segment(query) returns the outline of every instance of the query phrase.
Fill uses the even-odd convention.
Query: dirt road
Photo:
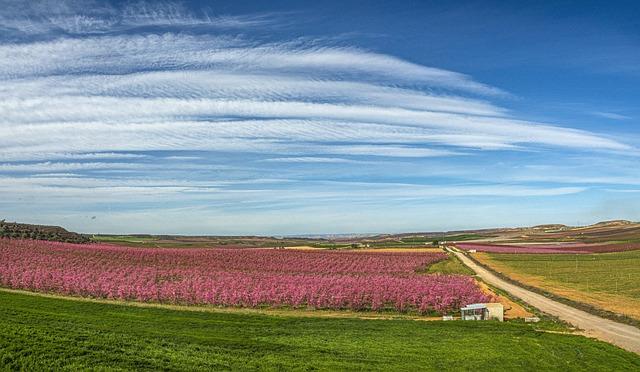
[[[474,262],[462,253],[451,250],[463,263],[472,269],[486,282],[509,293],[510,294],[530,304],[543,312],[557,317],[583,330],[585,335],[599,339],[616,345],[627,350],[640,354],[640,329],[632,326],[623,324],[599,317],[558,302],[505,281],[499,278],[490,272]]]

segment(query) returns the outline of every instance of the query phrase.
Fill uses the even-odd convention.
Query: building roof
[[[482,303],[477,303],[475,304],[471,304],[464,306],[466,307],[461,308],[461,310],[467,310],[482,309],[487,308],[486,304]]]

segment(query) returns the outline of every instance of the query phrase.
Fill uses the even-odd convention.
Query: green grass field
[[[381,246],[388,247],[420,247],[426,245],[433,245],[432,242],[447,241],[460,241],[480,239],[489,237],[489,236],[474,234],[461,234],[457,235],[437,236],[428,237],[420,236],[403,237],[395,241],[366,242],[372,247],[377,247]]]
[[[51,298],[0,291],[0,369],[15,370],[73,370],[95,368],[103,370],[292,370],[514,370],[603,371],[640,369],[640,357],[607,344],[579,336],[539,332],[530,325],[519,323],[469,322],[423,322],[411,320],[378,320],[308,317],[292,317],[222,312],[201,312],[139,307]]]
[[[561,254],[497,254],[479,253],[474,256],[483,263],[517,281],[553,294],[561,299],[573,301],[575,306],[586,305],[583,309],[599,315],[638,326],[640,321],[640,250],[614,253],[565,255]]]
[[[445,274],[474,275],[475,273],[461,262],[458,258],[453,255],[454,254],[449,253],[449,259],[435,263],[431,265],[427,268],[426,272],[430,274],[436,273]]]
[[[580,291],[608,293],[640,300],[640,251],[629,251],[627,252],[582,255],[574,254],[550,254],[546,255],[538,254],[488,254],[491,259],[507,266],[512,269],[525,274],[540,276],[556,282],[568,285]]]

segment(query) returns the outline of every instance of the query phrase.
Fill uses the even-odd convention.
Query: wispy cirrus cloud
[[[275,14],[254,14],[233,16],[229,15],[214,15],[211,11],[202,9],[195,11],[181,2],[165,1],[130,1],[115,5],[105,1],[83,0],[38,0],[26,2],[17,0],[2,0],[3,9],[0,15],[0,27],[15,37],[42,37],[47,38],[60,35],[77,36],[129,31],[145,27],[201,27],[219,29],[242,29],[254,27],[263,27],[275,22]]]
[[[453,94],[436,94],[408,87],[416,82],[443,91],[493,95],[497,90],[478,83],[461,74],[417,65],[388,56],[348,48],[292,46],[286,43],[261,45],[223,37],[165,34],[144,36],[130,35],[79,38],[0,46],[0,71],[5,99],[0,105],[0,118],[11,132],[57,129],[89,133],[107,124],[120,145],[139,148],[136,139],[118,132],[113,123],[117,121],[125,132],[136,124],[154,122],[145,138],[153,142],[154,130],[168,131],[165,123],[188,119],[211,123],[206,127],[210,137],[218,130],[242,132],[246,127],[239,121],[236,130],[218,122],[234,118],[263,120],[269,132],[263,133],[254,125],[254,139],[297,140],[285,136],[279,138],[272,125],[279,118],[279,131],[292,133],[285,120],[305,120],[314,125],[319,138],[329,133],[350,135],[344,127],[348,125],[352,134],[365,133],[377,124],[377,138],[393,141],[403,132],[410,134],[416,143],[491,149],[512,148],[524,143],[609,150],[625,150],[630,146],[589,132],[515,119],[507,115],[507,110],[489,102]],[[103,141],[105,148],[82,149],[88,151],[110,150],[108,141]],[[237,138],[249,139],[239,132]]]
[[[466,75],[451,71],[419,65],[392,56],[364,51],[357,48],[283,42],[262,44],[234,37],[206,35],[191,35],[172,33],[146,35],[124,35],[78,38],[60,38],[55,40],[22,44],[10,44],[0,45],[0,57],[12,57],[11,63],[4,58],[0,62],[0,78],[33,78],[64,74],[74,75],[79,74],[120,75],[146,71],[203,70],[232,73],[242,71],[255,74],[289,74],[293,77],[301,75],[318,79],[342,79],[372,80],[384,83],[427,84],[438,88],[453,89],[481,94],[498,95],[505,94],[501,90],[475,81]]]
[[[265,162],[286,163],[334,163],[365,164],[368,162],[342,158],[334,157],[321,157],[307,156],[305,157],[283,157],[262,159],[261,161]]]
[[[332,145],[316,143],[312,148],[336,146],[336,155],[344,152],[341,142],[351,147],[351,153],[377,142],[378,151],[365,151],[361,155],[415,156],[455,155],[461,152],[425,146],[440,146],[482,149],[517,149],[532,145],[538,145],[623,151],[631,147],[618,141],[588,132],[513,118],[508,110],[489,101],[504,92],[456,72],[415,64],[395,57],[348,47],[297,42],[261,43],[228,35],[173,33],[122,33],[114,26],[113,33],[101,36],[59,37],[52,40],[0,44],[0,93],[5,99],[0,103],[1,143],[10,153],[57,152],[87,152],[171,150],[242,150],[288,154],[311,141],[330,141]],[[120,25],[137,23],[163,25],[207,21],[211,16],[196,16],[183,6],[169,3],[154,6],[138,3],[121,8],[91,7],[99,19],[117,18]],[[53,13],[72,15],[79,8],[77,3],[61,3]],[[43,14],[33,22],[45,22],[43,8],[34,5],[30,12]]]
[[[640,189],[605,189],[605,191],[617,193],[640,193]]]
[[[127,169],[138,169],[146,167],[143,164],[115,162],[84,162],[80,163],[58,162],[42,162],[40,163],[0,163],[0,172],[26,172],[30,173],[37,172],[55,172],[81,170],[93,170],[108,169],[112,170]]]
[[[592,114],[592,115],[607,119],[618,120],[626,120],[631,119],[631,117],[617,113],[612,112],[598,111],[594,111],[590,113]]]
[[[279,202],[302,202],[306,200],[325,201],[356,201],[363,202],[379,200],[381,198],[395,200],[407,200],[444,197],[496,196],[505,197],[555,196],[579,193],[586,189],[579,187],[559,187],[549,188],[514,186],[494,184],[480,185],[452,185],[446,188],[416,184],[396,183],[344,182],[297,182],[299,186],[304,186],[304,190],[288,195],[272,185],[266,186],[268,181],[256,188],[244,183],[206,181],[192,182],[181,180],[113,180],[97,178],[85,178],[81,180],[71,177],[3,177],[0,190],[28,197],[52,201],[58,199],[80,198],[86,200],[100,201],[117,199],[122,202],[137,200],[141,197],[153,201],[158,194],[166,195],[165,202],[180,200],[191,200],[197,202],[217,200],[227,203],[254,203],[260,205]]]

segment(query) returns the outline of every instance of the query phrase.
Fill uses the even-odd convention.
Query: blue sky
[[[168,2],[0,1],[0,215],[8,220],[62,225],[81,232],[201,234],[283,234],[427,231],[550,223],[583,224],[609,219],[640,220],[640,89],[640,6],[631,2],[550,1],[526,2],[331,1],[312,4],[296,1],[244,2]]]

